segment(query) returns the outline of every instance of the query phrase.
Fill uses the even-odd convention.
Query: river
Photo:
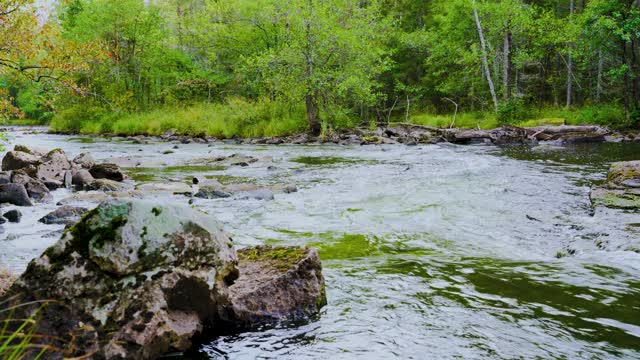
[[[128,171],[138,182],[182,180],[194,175],[216,178],[222,182],[267,184],[296,183],[298,193],[277,195],[274,201],[244,200],[195,200],[193,205],[219,219],[240,246],[263,244],[309,245],[319,248],[326,279],[328,304],[313,322],[221,337],[201,345],[200,355],[214,359],[242,359],[265,358],[325,359],[454,358],[475,359],[552,358],[595,359],[640,358],[640,214],[605,208],[592,209],[588,195],[591,186],[602,182],[611,161],[640,160],[640,144],[600,144],[563,147],[544,146],[530,147],[459,146],[449,145],[327,146],[199,144],[173,144],[162,142],[136,144],[125,139],[52,135],[21,130],[14,131],[10,142],[62,149],[71,157],[86,151],[99,160],[128,156],[141,163],[142,168]],[[40,224],[35,221],[56,206],[52,204],[22,209],[24,217],[20,224],[5,224],[0,237],[0,263],[17,271],[57,240],[61,227]],[[237,153],[264,159],[247,167],[203,166],[196,160]],[[186,196],[153,196],[158,200],[188,204]],[[70,195],[65,189],[54,192],[55,202]]]

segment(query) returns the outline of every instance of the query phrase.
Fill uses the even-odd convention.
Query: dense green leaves
[[[30,117],[71,109],[91,109],[91,113],[136,113],[167,107],[184,107],[203,103],[228,104],[233,98],[297,112],[304,107],[310,130],[386,120],[422,112],[448,113],[456,103],[462,112],[495,111],[502,122],[527,120],[535,108],[589,106],[600,103],[615,104],[627,114],[619,123],[628,126],[640,112],[640,0],[623,0],[299,0],[60,0],[58,11],[46,24],[37,24],[26,0],[0,0],[0,11],[9,4],[20,3],[21,18],[0,17],[4,25],[18,26],[24,33],[6,37],[12,44],[23,38],[32,39],[21,44],[33,63],[60,66],[74,91],[63,91],[11,82],[0,94],[0,100],[18,107]],[[47,50],[60,48],[60,44],[77,49],[84,45],[95,50],[83,59],[82,66],[63,67],[70,60],[66,52]],[[10,51],[14,65],[26,61]]]

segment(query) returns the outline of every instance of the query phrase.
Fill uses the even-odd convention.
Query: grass
[[[600,125],[618,127],[624,124],[625,115],[623,110],[620,106],[613,104],[601,104],[568,109],[549,107],[537,110],[525,110],[520,119],[506,121],[516,126],[527,127],[569,125]],[[468,112],[458,114],[454,126],[461,128],[471,128],[492,129],[500,126],[501,122],[496,114],[492,112]],[[442,128],[449,127],[453,120],[453,114],[437,115],[426,113],[412,115],[408,121],[417,124]]]
[[[115,114],[84,112],[78,109],[70,109],[55,116],[50,125],[52,132],[75,132],[83,134],[153,135],[160,135],[170,130],[180,135],[203,135],[224,138],[271,137],[292,135],[306,131],[307,125],[303,106],[286,106],[266,101],[250,102],[234,97],[223,104],[201,104],[186,108],[160,109],[149,112],[133,114]]]
[[[163,108],[143,113],[114,113],[101,108],[82,106],[71,107],[58,113],[51,122],[50,131],[64,133],[134,135],[160,135],[170,130],[179,135],[208,136],[223,138],[279,137],[304,133],[308,129],[304,106],[282,104],[265,99],[257,101],[250,101],[240,98],[231,98],[224,103],[214,104],[200,104],[184,108]],[[569,109],[549,107],[540,109],[519,108],[517,120],[504,119],[492,112],[463,112],[458,114],[454,126],[461,128],[472,128],[491,129],[499,127],[503,122],[524,127],[531,127],[551,125],[563,125],[594,124],[617,127],[624,125],[624,113],[620,106],[613,104],[602,104]],[[409,121],[416,124],[444,128],[451,126],[453,114],[441,114],[419,113],[410,116]],[[322,114],[324,118],[332,117],[330,131],[353,128],[360,125],[359,121],[345,111],[341,110],[330,114]]]
[[[43,304],[29,317],[25,319],[14,318],[15,310],[22,305],[13,306],[0,310],[0,314],[6,313],[8,315],[0,321],[0,359],[5,360],[39,359],[52,349],[47,345],[39,344],[34,341],[43,336],[36,334],[37,326],[39,319],[39,314],[45,305]],[[16,324],[17,328],[12,325]]]

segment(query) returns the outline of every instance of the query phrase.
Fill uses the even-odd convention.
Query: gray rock
[[[43,182],[46,187],[51,191],[57,190],[58,189],[64,187],[64,185],[62,181],[51,179],[44,179]]]
[[[14,146],[14,151],[18,151],[23,152],[39,157],[43,157],[47,155],[49,151],[45,148],[38,147],[25,145],[18,144]]]
[[[0,184],[6,184],[11,183],[12,172],[0,172]]]
[[[107,179],[95,179],[89,183],[84,185],[84,191],[93,191],[116,192],[121,192],[131,190],[133,189],[133,186],[128,184],[115,181]]]
[[[118,359],[154,359],[169,351],[184,351],[192,347],[192,338],[203,330],[204,324],[214,326],[220,318],[228,318],[229,310],[228,286],[238,277],[237,258],[231,241],[217,222],[204,214],[185,207],[166,206],[142,201],[123,200],[106,203],[88,213],[81,222],[65,232],[61,240],[29,265],[28,269],[10,289],[11,303],[24,304],[34,301],[54,301],[39,313],[38,332],[51,336],[52,345],[66,349],[78,348],[77,352],[66,356],[77,356],[93,353],[95,358]],[[55,344],[56,337],[68,339],[68,329],[74,329],[74,343]],[[18,311],[29,312],[41,305],[36,304],[33,309],[27,304]]]
[[[19,210],[15,209],[7,212],[3,214],[3,217],[7,219],[9,222],[13,223],[17,223],[21,222],[22,214]]]
[[[73,159],[73,163],[79,165],[83,168],[88,169],[95,165],[95,161],[91,154],[89,153],[81,153]]]
[[[29,154],[24,152],[18,151],[12,151],[7,153],[4,157],[2,161],[2,170],[6,171],[9,170],[15,170],[22,169],[29,166],[37,166],[41,164],[41,157]]]
[[[26,190],[24,185],[20,184],[4,184],[0,186],[0,203],[7,203],[19,206],[34,206]]]
[[[316,249],[289,247],[269,247],[268,246],[238,250],[238,267],[240,276],[230,288],[231,300],[234,318],[237,324],[246,327],[253,327],[267,323],[273,323],[285,318],[290,321],[303,320],[318,312],[320,308],[326,304],[326,295],[321,263]]]
[[[199,190],[194,196],[199,198],[206,199],[228,198],[232,196],[232,194],[228,192],[222,190],[219,186],[211,185],[204,185],[206,186],[201,186]]]
[[[78,188],[82,189],[83,188],[87,185],[94,181],[94,178],[88,170],[80,169],[82,170],[77,171],[72,177],[72,184]]]
[[[91,167],[90,172],[93,177],[97,179],[106,179],[120,182],[124,180],[125,177],[118,165],[109,163],[103,164],[97,164]]]
[[[53,197],[45,184],[37,180],[32,179],[24,185],[30,198],[37,202],[45,203],[53,200]]]
[[[640,182],[640,161],[630,161],[626,162],[621,162],[613,163],[610,168],[607,178],[609,188],[610,187],[615,188],[636,187],[634,186],[628,186],[625,184],[635,184],[636,182]]]
[[[88,211],[87,208],[64,205],[49,213],[37,221],[46,224],[64,224],[64,225],[77,223],[81,219],[82,215]]]
[[[34,179],[22,170],[15,170],[14,172],[13,170],[11,177],[11,181],[12,183],[25,185]]]
[[[71,169],[71,164],[63,151],[59,149],[55,149],[42,158],[42,164],[38,165],[37,168],[36,178],[39,180],[48,179],[63,180],[64,172]]]

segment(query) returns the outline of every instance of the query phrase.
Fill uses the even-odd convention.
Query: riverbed
[[[283,358],[312,359],[466,358],[471,359],[556,358],[620,359],[640,358],[640,214],[636,212],[592,207],[588,196],[591,186],[602,183],[611,161],[640,160],[640,144],[587,144],[562,147],[547,145],[510,147],[438,145],[339,146],[335,145],[241,145],[219,142],[211,144],[177,144],[152,140],[143,144],[122,138],[51,135],[28,129],[13,130],[9,147],[16,143],[64,150],[69,157],[88,151],[99,161],[128,157],[133,164],[128,173],[138,182],[190,181],[193,175],[226,183],[251,183],[259,185],[296,184],[297,193],[276,195],[274,200],[195,199],[192,205],[219,219],[239,246],[266,244],[305,245],[319,248],[326,279],[328,304],[317,318],[309,323],[218,337],[200,346],[202,358],[223,359]],[[4,224],[0,239],[0,263],[17,272],[58,239],[62,226],[41,225],[36,220],[56,207],[55,203],[71,195],[67,190],[56,190],[53,203],[20,210],[25,214],[20,224]],[[249,155],[261,160],[248,166],[219,166],[205,160],[233,154]],[[180,195],[152,195],[158,201],[188,204],[191,199]]]

